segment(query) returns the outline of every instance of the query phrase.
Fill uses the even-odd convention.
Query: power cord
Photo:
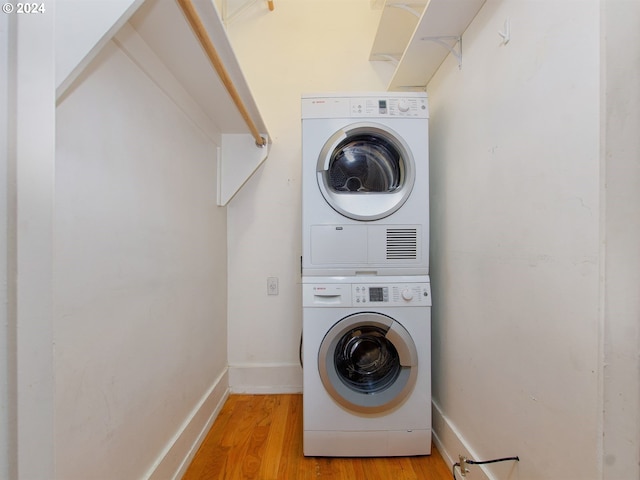
[[[300,336],[299,353],[299,361],[300,365],[303,369],[304,366],[303,363],[303,334],[302,331]]]
[[[460,456],[460,462],[455,463],[452,468],[452,472],[453,480],[457,480],[455,472],[455,467],[460,467],[461,472],[464,477],[468,471],[465,465],[481,465],[501,462],[510,461],[520,461],[518,456],[499,458],[490,460],[478,461],[467,459],[466,457]]]

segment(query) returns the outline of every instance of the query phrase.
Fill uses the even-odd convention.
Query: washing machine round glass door
[[[317,179],[321,193],[330,206],[339,213],[349,218],[366,221],[376,220],[390,215],[400,208],[408,198],[414,185],[415,175],[414,160],[408,147],[399,134],[383,125],[372,123],[357,123],[344,128],[335,133],[324,145],[319,156],[317,167]]]
[[[374,413],[389,410],[403,401],[411,392],[415,384],[417,376],[418,360],[416,347],[410,335],[402,325],[390,317],[379,313],[361,312],[346,317],[337,322],[326,334],[320,346],[318,357],[318,368],[323,385],[332,398],[345,407],[354,411],[366,413]]]

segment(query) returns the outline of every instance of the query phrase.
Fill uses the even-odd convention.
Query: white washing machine
[[[394,93],[303,95],[302,100],[302,199],[303,247],[302,270],[304,276],[319,275],[325,276],[365,274],[388,275],[428,275],[429,255],[428,103],[426,93]]]
[[[429,276],[375,277],[303,277],[303,448],[305,456],[406,456],[431,454],[430,316],[431,298]]]

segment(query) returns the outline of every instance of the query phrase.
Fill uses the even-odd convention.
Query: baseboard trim
[[[229,383],[231,393],[238,394],[276,394],[301,393],[303,381],[302,374],[302,368],[297,364],[242,364],[242,365],[229,365]]]
[[[149,472],[144,478],[148,480],[162,480],[171,479],[176,480],[182,478],[198,449],[204,440],[213,423],[229,395],[229,370],[225,368],[187,418]]]
[[[463,455],[470,459],[480,459],[471,448],[470,448],[458,429],[443,413],[439,405],[434,401],[432,401],[432,418],[433,440],[436,447],[447,464],[451,467],[454,463],[458,462],[459,455]],[[472,471],[465,476],[465,480],[496,480],[484,465],[473,466]],[[460,478],[459,470],[456,477]]]

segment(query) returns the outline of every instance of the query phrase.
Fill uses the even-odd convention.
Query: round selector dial
[[[405,288],[401,293],[402,298],[407,301],[409,301],[413,299],[414,295],[412,291],[409,288]]]
[[[409,111],[410,107],[410,105],[404,100],[400,100],[397,105],[399,111],[404,113]]]

